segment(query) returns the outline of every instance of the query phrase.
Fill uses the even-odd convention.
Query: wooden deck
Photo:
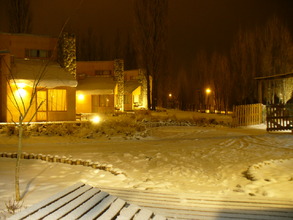
[[[9,220],[18,220],[22,219],[35,220],[39,219],[48,220],[57,220],[55,219],[70,220],[78,219],[85,220],[89,220],[93,219],[106,220],[114,219],[121,220],[150,220],[148,219],[157,220],[166,220],[166,218],[148,209],[140,207],[136,205],[130,204],[116,196],[107,193],[91,186],[82,183],[78,183],[51,197],[32,206],[10,217]]]
[[[293,200],[289,201],[272,199],[271,198],[257,199],[253,197],[245,196],[234,197],[215,195],[195,194],[185,193],[187,194],[167,193],[157,193],[148,191],[130,190],[125,190],[109,188],[102,188],[103,190],[129,202],[147,208],[168,218],[169,219],[205,219],[209,220],[211,219],[216,220],[241,219],[284,220],[293,220]]]
[[[122,220],[131,219],[139,220],[148,219],[218,219],[249,219],[286,220],[293,219],[293,201],[276,200],[268,199],[258,199],[251,197],[242,197],[234,198],[225,196],[193,194],[159,193],[145,191],[125,189],[105,188],[98,189],[82,183],[78,183],[51,197],[30,207],[15,215],[8,219],[76,219],[118,219]]]

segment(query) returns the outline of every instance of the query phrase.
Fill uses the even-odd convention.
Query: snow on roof
[[[131,93],[140,86],[140,83],[136,80],[132,80],[134,81],[126,81],[124,87],[124,91],[128,93]]]
[[[16,83],[21,82],[33,87],[37,80],[40,79],[38,86],[43,87],[52,88],[62,86],[77,87],[77,81],[74,76],[68,72],[63,68],[56,62],[48,62],[48,60],[15,60],[12,66],[12,74],[14,78]]]
[[[256,80],[262,80],[277,79],[286,78],[293,77],[293,72],[290,72],[286,73],[278,74],[266,76],[255,77]]]
[[[78,81],[77,91],[82,91],[83,93],[92,94],[114,94],[114,90],[116,85],[116,82],[110,77],[89,77]]]

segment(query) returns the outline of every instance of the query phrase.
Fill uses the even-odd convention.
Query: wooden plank
[[[68,213],[75,209],[81,205],[96,194],[100,192],[100,190],[95,188],[92,188],[92,189],[86,192],[74,200],[71,201],[61,208],[49,215],[42,219],[45,220],[53,220],[58,219],[64,216]]]
[[[83,220],[94,219],[96,218],[107,210],[112,203],[117,199],[117,197],[112,195],[109,195],[109,196],[102,200],[101,203],[100,203],[92,208],[91,210],[80,218],[78,219]]]
[[[132,204],[128,204],[130,205],[128,207],[124,207],[121,211],[119,215],[116,220],[128,220],[132,219],[135,214],[140,210],[140,207],[136,205]]]
[[[92,187],[88,185],[84,185],[84,186],[79,188],[75,191],[59,199],[53,203],[47,205],[47,206],[40,209],[32,215],[29,216],[29,219],[39,219],[43,218],[49,214],[57,210],[62,207],[66,204],[73,200],[85,192],[92,188]]]
[[[151,219],[154,220],[167,220],[167,218],[163,216],[155,214],[155,216]]]
[[[153,213],[153,212],[147,209],[142,209],[134,216],[133,220],[148,220],[152,217]]]
[[[65,220],[67,220],[76,219],[80,217],[91,209],[97,204],[101,201],[107,196],[109,195],[107,192],[101,191],[99,193],[95,195],[90,199],[78,207],[67,215],[60,219]]]
[[[77,183],[73,185],[58,193],[52,196],[47,199],[40,202],[14,215],[9,218],[11,220],[23,219],[39,210],[40,209],[53,202],[63,197],[85,185],[84,183]]]
[[[118,198],[119,199],[117,199],[113,202],[108,210],[99,217],[97,218],[100,220],[105,220],[114,219],[114,217],[119,215],[120,210],[123,208],[126,203],[125,201]]]

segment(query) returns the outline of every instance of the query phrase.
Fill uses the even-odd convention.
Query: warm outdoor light
[[[25,90],[22,88],[19,89],[15,91],[15,95],[20,98],[24,98],[25,97],[27,93],[26,90]]]
[[[79,101],[83,101],[85,97],[84,96],[83,94],[79,94],[78,97],[78,98]]]
[[[16,83],[17,88],[19,89],[23,89],[26,85],[25,83]]]
[[[170,99],[172,96],[172,94],[170,92],[169,95]]]
[[[99,123],[101,120],[102,119],[98,116],[95,116],[90,120],[94,123]]]
[[[211,89],[209,88],[208,88],[205,90],[207,95],[211,93]]]

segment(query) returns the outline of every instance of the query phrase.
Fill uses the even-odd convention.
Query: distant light
[[[90,120],[94,123],[99,123],[101,120],[102,119],[98,116],[95,116]]]
[[[172,94],[170,92],[169,95],[170,99],[172,96]]]
[[[85,97],[83,94],[79,94],[78,96],[78,100],[81,101],[83,101]]]
[[[204,91],[206,91],[206,94],[210,94],[211,93],[211,89],[209,88],[208,88]]]

